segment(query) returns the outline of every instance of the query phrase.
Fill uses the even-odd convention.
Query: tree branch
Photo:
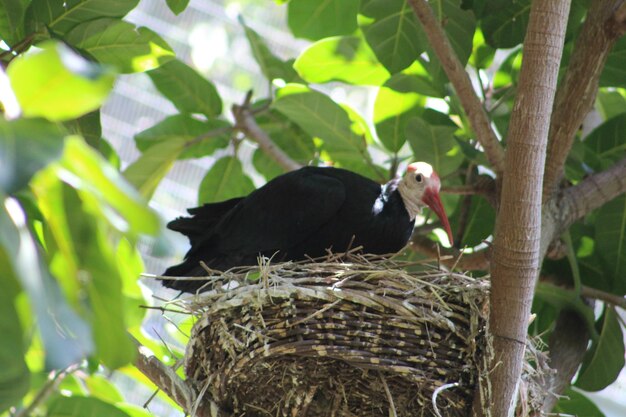
[[[590,287],[582,285],[581,290],[581,296],[601,301],[608,304],[618,307],[626,311],[626,297],[620,296],[602,291],[595,288]]]
[[[259,127],[250,109],[249,102],[251,97],[249,93],[243,105],[232,105],[232,113],[236,122],[235,128],[243,133],[247,137],[256,142],[263,151],[287,171],[291,171],[299,169],[302,165],[294,160],[274,143],[267,133]]]
[[[443,29],[426,0],[408,0],[415,14],[422,24],[431,46],[439,59],[460,100],[479,142],[484,149],[486,155],[494,170],[499,178],[504,169],[504,151],[491,125],[485,110],[471,83],[470,79],[455,53]]]
[[[543,200],[547,201],[554,193],[562,177],[565,163],[574,141],[576,135],[585,117],[593,107],[598,89],[600,76],[604,68],[606,60],[614,44],[624,31],[626,16],[626,6],[623,0],[599,0],[592,2],[571,57],[564,80],[557,91],[550,128],[543,192]],[[615,8],[621,4],[620,9]]]
[[[541,207],[541,198],[547,141],[570,4],[570,0],[533,0],[531,7],[530,16],[523,48],[523,58],[516,98],[508,130],[507,148],[500,206],[495,228],[491,269],[490,315],[489,324],[493,336],[494,358],[489,362],[491,394],[487,414],[494,416],[510,416],[514,413],[527,336],[527,328],[540,262],[542,212]],[[485,415],[480,401],[474,400],[473,410],[476,415]]]

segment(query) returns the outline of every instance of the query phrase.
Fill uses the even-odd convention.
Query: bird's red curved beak
[[[453,238],[449,222],[441,201],[438,190],[434,188],[428,187],[423,192],[422,200],[426,205],[432,209],[439,218],[448,236],[451,245],[453,245]]]

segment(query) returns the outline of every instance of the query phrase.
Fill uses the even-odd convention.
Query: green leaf
[[[288,83],[302,81],[291,64],[280,59],[272,53],[263,39],[253,30],[245,24],[240,17],[240,21],[243,27],[253,55],[263,74],[269,81],[276,79],[281,79]]]
[[[95,58],[100,63],[114,66],[118,70],[123,73],[144,72],[158,67],[175,58],[174,53],[170,46],[157,34],[148,28],[136,26],[125,21],[107,18],[103,18],[82,23],[70,31],[65,38],[69,43],[85,51]]]
[[[414,117],[408,121],[405,132],[414,154],[415,160],[425,161],[432,165],[435,170],[441,177],[451,173],[459,167],[463,160],[463,155],[458,144],[454,138],[454,134],[458,128],[451,124],[442,125],[429,123],[423,117]]]
[[[381,63],[393,74],[397,73],[410,66],[424,50],[425,41],[423,32],[417,21],[409,4],[404,0],[363,0],[361,4],[360,13],[372,22],[361,28],[367,41]]]
[[[0,0],[0,39],[1,39],[10,46],[14,46],[19,41],[24,38],[24,22],[25,8],[28,3],[24,0]]]
[[[72,119],[92,111],[101,106],[111,89],[115,78],[113,74],[99,66],[89,62],[79,56],[62,43],[50,41],[40,45],[43,50],[20,57],[12,61],[7,70],[13,89],[25,116],[32,117],[40,116],[56,121]]]
[[[244,172],[240,161],[236,157],[228,156],[218,160],[210,169],[203,179],[200,185],[198,199],[199,204],[223,201],[231,198],[245,196],[255,189],[253,182]]]
[[[134,137],[138,148],[143,152],[151,147],[163,142],[181,139],[185,140],[185,148],[178,159],[194,158],[198,158],[211,155],[218,149],[227,147],[230,142],[231,124],[225,121],[216,119],[210,119],[207,121],[201,121],[194,118],[187,114],[180,114],[167,117],[155,125],[139,133]],[[211,132],[215,132],[215,135],[207,136]],[[205,137],[199,138],[204,135]]]
[[[123,402],[124,398],[115,385],[102,375],[91,375],[82,379],[85,385],[92,397],[111,403]]]
[[[100,111],[97,110],[90,113],[88,113],[76,119],[65,122],[64,125],[70,133],[82,136],[90,146],[96,149],[100,149],[100,144],[102,136],[102,130],[100,122]]]
[[[118,408],[113,405],[92,397],[78,397],[80,396],[67,397],[59,396],[53,400],[48,408],[47,417],[131,417],[127,413]]]
[[[187,7],[189,3],[189,0],[166,0],[167,5],[172,12],[176,15],[178,15],[184,11]]]
[[[622,36],[614,45],[608,57],[600,78],[600,87],[626,87],[626,37]]]
[[[147,72],[156,88],[167,98],[183,113],[198,113],[203,114],[210,118],[215,117],[220,115],[222,111],[222,101],[216,89],[212,83],[204,78],[193,69],[185,64],[177,60],[173,60],[157,69]]]
[[[0,281],[2,288],[0,292],[0,333],[2,337],[0,341],[0,385],[0,413],[17,404],[28,391],[30,383],[30,373],[25,361],[26,347],[24,343],[24,335],[15,304],[19,289],[18,285],[11,273],[12,269],[9,263],[10,255],[4,246],[9,237],[16,238],[17,232],[9,221],[4,205],[0,210],[0,266],[3,272]],[[20,239],[10,242],[11,246]],[[5,202],[3,197],[0,201]]]
[[[613,290],[620,295],[626,294],[626,281],[624,277],[626,273],[626,196],[623,195],[607,203],[598,210],[596,223],[595,240],[595,250],[605,262],[604,273],[609,276],[613,283]]]
[[[345,37],[335,37],[323,39],[315,43],[305,50],[297,59],[294,64],[294,68],[303,79],[311,83],[324,83],[332,81],[341,81],[356,85],[379,85],[389,78],[389,73],[378,61],[376,57],[367,44],[360,36],[347,36]]]
[[[611,119],[613,117],[626,112],[626,98],[624,95],[624,90],[608,91],[604,89],[600,89],[598,92],[596,104],[599,112],[600,112],[605,120]]]
[[[0,118],[0,167],[0,191],[12,194],[25,187],[36,172],[61,156],[63,148],[65,132],[59,126],[41,119],[19,119],[11,121]]]
[[[579,417],[604,417],[604,415],[600,409],[594,404],[594,402],[582,394],[570,388],[564,393],[562,395],[552,411],[555,415],[570,416],[568,415]]]
[[[600,337],[588,352],[580,370],[575,386],[586,391],[598,391],[606,387],[615,381],[625,364],[625,349],[622,331],[617,314],[613,307],[606,307],[601,321]]]
[[[624,139],[626,136],[626,112],[616,116],[599,126],[590,133],[584,141],[587,150],[585,162],[598,171],[608,168],[624,156],[626,149],[626,142]]]
[[[471,204],[464,232],[459,243],[462,246],[474,247],[483,242],[483,240],[493,233],[496,214],[494,209],[486,200],[480,196],[472,196],[471,200]],[[459,212],[463,199],[461,199],[457,210],[450,220],[452,230],[458,230]]]
[[[32,31],[39,31],[49,26],[55,32],[61,35],[65,34],[79,24],[85,22],[105,17],[120,18],[124,16],[138,5],[139,0],[69,0],[65,1],[49,0],[32,0],[27,13],[27,24]]]
[[[530,0],[518,0],[512,2],[508,0],[487,0],[485,9],[490,11],[483,16],[482,25],[482,30],[489,45],[495,48],[511,48],[523,42],[525,35],[530,13]]]
[[[158,217],[146,205],[143,199],[124,179],[119,172],[114,169],[97,153],[80,140],[68,140],[66,143],[65,152],[61,162],[62,171],[61,175],[70,180],[75,188],[85,190],[89,192],[100,201],[101,209],[106,211],[112,209],[126,221],[121,223],[118,220],[115,224],[123,230],[127,228],[136,233],[155,234],[160,228],[160,223]]]
[[[291,0],[288,5],[288,25],[292,33],[297,37],[315,40],[331,36],[352,34],[357,28],[357,15],[359,8],[359,0],[327,0],[323,1],[315,0]]]
[[[277,99],[273,102],[273,107],[295,123],[311,136],[320,138],[324,141],[323,148],[338,165],[342,166],[371,177],[377,177],[367,149],[367,144],[363,137],[352,131],[352,122],[347,111],[332,100],[328,96],[304,86],[295,84],[291,84],[277,91]]]
[[[469,59],[469,63],[475,67],[484,69],[490,66],[493,61],[493,58],[495,54],[495,49],[488,45],[485,41],[483,34],[481,30],[476,30],[474,34],[473,43],[473,50],[471,55]]]
[[[177,137],[166,141],[161,141],[150,147],[135,161],[127,167],[124,173],[125,178],[135,187],[146,200],[149,200],[161,181],[169,171],[174,163],[179,157],[185,148],[186,142],[184,138]]]
[[[467,62],[472,52],[473,38],[476,27],[476,21],[473,13],[469,10],[465,10],[460,7],[460,0],[435,0],[429,2],[437,18],[441,23],[458,58],[464,67]]]
[[[0,245],[6,252],[11,269],[28,296],[31,308],[35,311],[39,330],[45,349],[47,367],[61,369],[79,361],[92,353],[93,345],[89,327],[68,305],[57,284],[51,276],[40,254],[39,249],[27,227],[24,212],[17,202],[12,199],[3,200],[3,204],[0,208]]]

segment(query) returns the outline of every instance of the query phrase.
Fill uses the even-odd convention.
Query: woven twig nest
[[[327,262],[270,264],[220,274],[209,278],[210,291],[178,302],[198,316],[185,356],[186,375],[199,392],[206,393],[223,408],[238,416],[468,416],[486,345],[485,324],[485,306],[488,296],[488,282],[429,267],[352,256],[348,259]]]

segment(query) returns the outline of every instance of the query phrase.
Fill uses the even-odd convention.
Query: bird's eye
[[[416,181],[419,183],[421,183],[423,181],[423,177],[422,174],[417,174],[415,177]]]

